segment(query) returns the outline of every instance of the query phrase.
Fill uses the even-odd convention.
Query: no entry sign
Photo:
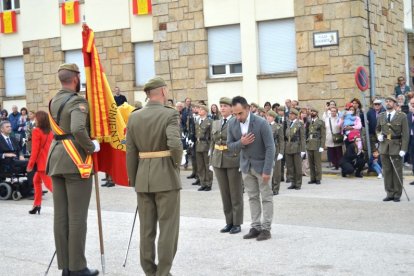
[[[355,76],[355,80],[358,87],[361,91],[366,91],[369,87],[369,85],[368,74],[366,70],[363,66],[359,66],[356,71]]]

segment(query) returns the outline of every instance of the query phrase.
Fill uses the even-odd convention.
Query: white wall
[[[285,18],[294,17],[294,0],[255,0],[255,16],[257,21],[261,21],[274,19],[279,18],[277,19]]]
[[[214,103],[218,105],[219,104],[219,100],[220,98],[225,96],[230,98],[241,95],[241,96],[245,96],[243,93],[243,86],[241,81],[235,81],[233,82],[225,82],[209,83],[207,84],[208,102],[209,106]]]
[[[129,0],[86,0],[84,6],[85,4],[85,11],[86,21],[90,28],[91,28],[96,32],[119,29],[130,28],[130,19],[128,15],[130,13]]]
[[[22,29],[21,18],[22,18],[21,14],[17,14],[16,16],[17,26],[17,33],[7,34],[0,34],[0,57],[6,57],[21,56],[23,55],[22,34],[21,27]]]
[[[2,104],[2,108],[0,109],[6,109],[9,113],[10,114],[12,110],[12,106],[15,105],[17,106],[19,111],[22,107],[26,107],[26,100],[10,100],[6,101],[3,101]]]
[[[258,81],[259,92],[258,99],[257,103],[262,107],[267,100],[272,104],[276,102],[284,106],[285,99],[297,99],[297,77],[291,78],[267,79]]]
[[[132,14],[132,12],[130,13],[131,31],[131,40],[133,43],[138,42],[153,41],[153,35],[152,16],[150,15],[143,15],[137,16]]]
[[[204,13],[204,19],[205,27],[210,27],[215,26],[235,24],[240,22],[240,2],[245,1],[255,1],[253,0],[205,0],[203,1]]]
[[[60,11],[59,21],[60,19],[60,26],[61,46],[63,51],[69,50],[80,49],[82,48],[82,24],[73,24],[65,25],[61,24],[62,17]],[[82,3],[79,6],[79,14],[80,20],[82,23],[83,17],[85,14],[85,7]],[[93,29],[93,27],[89,25],[89,27]]]

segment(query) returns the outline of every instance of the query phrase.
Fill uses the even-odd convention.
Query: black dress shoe
[[[62,272],[62,276],[70,276],[70,272],[69,269],[63,269]]]
[[[394,199],[390,197],[387,197],[382,200],[386,202],[388,201],[392,201]]]
[[[208,187],[201,187],[197,190],[199,191],[203,191]]]
[[[188,179],[196,178],[196,175],[194,174],[190,174],[192,175],[187,176],[187,180]]]
[[[273,195],[278,195],[279,192],[277,191],[273,191]]]
[[[312,180],[307,183],[309,184],[316,184],[316,181],[314,180]]]
[[[408,184],[413,185],[414,185],[414,181],[413,181]]]
[[[281,182],[284,182],[285,181],[284,178],[281,178]]]
[[[231,228],[232,230],[233,225],[231,224],[227,224],[225,227],[220,230],[220,233],[225,233],[230,232]]]
[[[321,181],[320,180],[316,180],[315,183],[316,185],[320,185],[321,183]]]
[[[300,188],[302,187],[296,187],[293,189],[298,190],[302,189]]]
[[[236,234],[241,232],[241,228],[240,225],[234,225],[229,232],[231,234]]]
[[[260,233],[260,231],[254,228],[251,228],[248,234],[244,235],[243,238],[244,239],[250,239],[258,237]]]
[[[106,187],[113,187],[116,185],[112,182],[108,182]]]
[[[95,269],[93,269],[85,268],[85,269],[77,271],[70,271],[70,276],[95,276],[99,274],[99,271]]]
[[[200,185],[200,180],[198,179],[193,183],[191,184],[193,185]]]
[[[346,177],[347,175],[346,174],[342,172],[342,174],[341,172],[342,177]]]
[[[204,191],[211,191],[211,187],[205,187]]]
[[[103,184],[102,183],[101,187],[107,187],[108,186],[108,182],[107,182]]]
[[[396,202],[400,202],[400,199],[398,198],[394,198],[393,201]]]
[[[287,178],[286,183],[291,183],[291,180],[288,180]]]
[[[295,189],[295,186],[292,185],[287,188],[288,189]]]
[[[363,178],[363,177],[362,173],[355,173],[355,177],[362,178]]]

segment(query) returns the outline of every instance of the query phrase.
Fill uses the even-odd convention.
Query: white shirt
[[[297,120],[296,118],[295,120],[291,121],[291,123],[290,127],[292,127],[295,123]]]
[[[227,124],[232,117],[232,115],[227,116],[229,117],[223,118],[222,123],[222,127],[224,124],[224,119],[228,120],[226,122]]]
[[[248,133],[249,124],[250,120],[250,111],[249,114],[245,122],[244,123],[240,122],[240,126],[242,135],[244,135]]]
[[[391,114],[390,122],[392,120],[396,112],[394,109],[392,112],[388,112],[387,110],[386,114],[386,118],[388,121],[388,115]]]

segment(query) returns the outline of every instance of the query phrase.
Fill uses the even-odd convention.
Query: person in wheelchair
[[[26,168],[29,160],[25,160],[21,147],[19,143],[16,138],[10,136],[12,129],[10,121],[2,121],[0,124],[0,163],[3,171],[11,173],[25,173]]]

